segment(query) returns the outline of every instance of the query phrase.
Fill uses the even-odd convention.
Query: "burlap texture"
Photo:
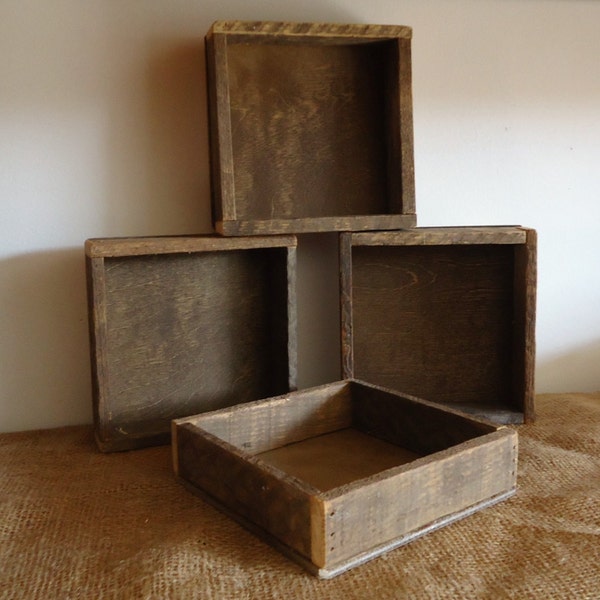
[[[520,428],[519,491],[515,497],[426,536],[329,581],[320,581],[177,484],[172,473],[168,446],[108,455],[96,451],[90,426],[0,435],[0,597],[8,599],[143,598],[219,599],[393,599],[553,598],[600,599],[600,393],[539,396],[537,400],[538,422]]]

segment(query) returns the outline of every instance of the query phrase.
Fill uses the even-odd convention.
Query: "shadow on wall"
[[[2,395],[6,400],[0,404],[0,431],[11,431],[64,425],[91,422],[91,384],[89,363],[84,248],[79,248],[37,252],[13,257],[0,262],[0,294],[2,343],[0,347],[0,379],[3,383]]]
[[[535,390],[539,393],[582,392],[593,392],[600,391],[600,340],[581,347],[548,360],[539,362],[536,371],[536,380],[544,384],[540,386]]]

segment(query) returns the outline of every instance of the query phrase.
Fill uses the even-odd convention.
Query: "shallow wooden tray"
[[[519,227],[466,227],[462,228],[422,228],[401,232],[342,234],[340,251],[343,377],[354,377],[452,406],[502,423],[530,421],[534,418],[536,231]]]
[[[329,578],[422,535],[514,494],[517,463],[517,434],[513,430],[471,417],[441,406],[358,381],[349,380],[173,421],[173,460],[177,477],[191,490],[208,500],[320,577]]]
[[[296,239],[292,236],[262,238],[228,239],[217,236],[99,239],[86,241],[95,432],[99,448],[105,451],[121,450],[169,442],[171,419],[290,391],[296,387],[296,318],[295,273]]]
[[[292,233],[343,230],[394,229],[416,225],[414,187],[410,28],[402,26],[227,21],[215,23],[206,37],[212,172],[213,213],[217,231],[225,235]]]

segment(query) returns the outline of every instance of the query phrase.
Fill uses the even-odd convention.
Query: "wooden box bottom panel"
[[[416,398],[352,379],[173,421],[173,462],[179,480],[321,577],[331,577],[367,560],[511,495],[516,488],[517,432]]]

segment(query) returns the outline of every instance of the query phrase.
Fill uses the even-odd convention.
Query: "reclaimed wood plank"
[[[293,396],[284,395],[240,405],[182,420],[193,424],[252,455],[264,452],[290,444],[351,426],[352,419],[349,390],[349,385],[344,382],[334,385],[329,384],[304,391],[295,392]]]
[[[309,525],[311,516],[311,498],[315,491],[309,486],[267,465],[207,432],[200,432],[189,423],[174,426],[173,435],[177,449],[176,474],[183,480],[245,519],[249,520],[262,530],[271,534],[305,557],[311,557],[312,536]]]
[[[224,238],[220,236],[204,235],[196,236],[168,236],[109,238],[88,239],[85,243],[85,251],[87,256],[94,258],[105,257],[121,257],[151,255],[184,253],[255,249],[267,247],[279,248],[297,246],[297,239],[290,235],[244,238]]]
[[[533,422],[535,418],[535,357],[536,347],[535,334],[536,312],[537,268],[537,232],[533,230],[527,230],[526,244],[515,246],[515,280],[514,313],[515,317],[514,330],[514,348],[513,353],[516,359],[513,374],[513,383],[515,398],[522,398],[526,422]]]
[[[393,215],[386,215],[315,217],[283,219],[249,220],[222,221],[215,223],[215,230],[224,236],[235,236],[272,235],[328,232],[335,231],[360,231],[365,230],[410,228],[416,226],[416,216],[409,214],[395,214]]]
[[[505,427],[483,438],[471,440],[453,448],[414,461],[360,483],[350,484],[324,494],[325,512],[328,516],[326,538],[329,542],[326,547],[324,565],[330,568],[386,541],[391,541],[418,530],[439,519],[451,515],[483,501],[514,490],[516,483],[517,433]]]

